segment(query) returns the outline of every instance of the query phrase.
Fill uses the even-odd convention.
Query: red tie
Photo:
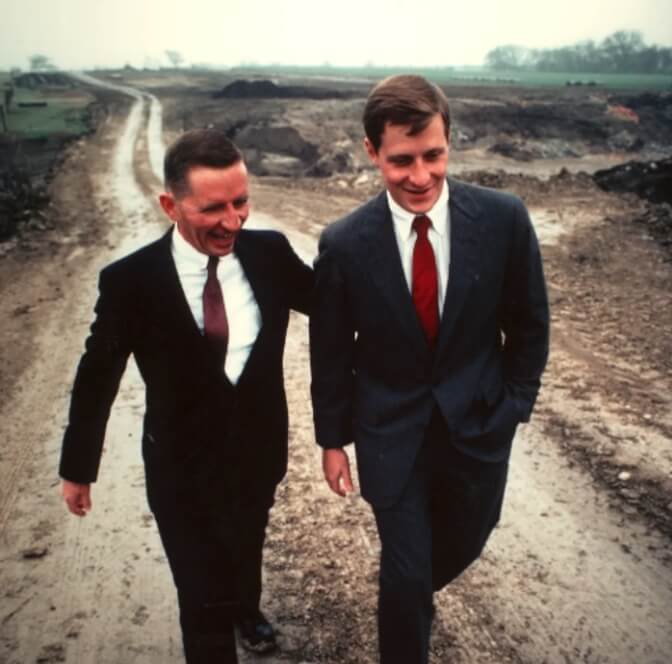
[[[438,278],[434,253],[428,237],[428,230],[431,223],[430,219],[424,215],[414,218],[413,227],[417,236],[413,252],[412,277],[412,298],[422,327],[431,346],[435,344],[438,333],[439,323],[438,298]]]
[[[204,334],[215,349],[223,358],[226,354],[229,332],[227,317],[221,287],[217,275],[217,268],[219,257],[210,255],[207,266],[207,277],[203,292]]]

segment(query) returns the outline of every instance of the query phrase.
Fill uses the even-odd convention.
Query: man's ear
[[[172,221],[177,222],[177,217],[176,202],[173,194],[169,192],[165,192],[159,195],[159,202],[162,208],[165,213]]]
[[[372,142],[366,136],[364,139],[364,146],[369,158],[374,165],[378,166],[378,154]]]

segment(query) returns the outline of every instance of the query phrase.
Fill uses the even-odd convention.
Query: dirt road
[[[109,115],[95,136],[74,146],[52,188],[58,230],[24,240],[0,265],[2,336],[0,498],[0,663],[69,662],[76,664],[165,664],[182,661],[175,593],[146,499],[139,442],[144,393],[135,366],[129,366],[110,421],[100,480],[93,488],[94,509],[84,520],[70,516],[61,503],[56,470],[71,381],[91,315],[98,269],[109,261],[158,236],[166,226],[155,204],[161,148],[159,100],[137,90],[107,88]],[[503,520],[481,560],[457,582],[437,595],[437,616],[432,644],[432,664],[519,663],[664,664],[672,651],[672,550],[666,518],[632,497],[645,494],[638,479],[661,483],[671,472],[669,375],[633,360],[625,338],[604,357],[583,339],[590,329],[581,330],[567,317],[555,316],[553,356],[536,416],[517,436]],[[292,318],[285,361],[290,413],[290,470],[278,493],[269,531],[265,570],[265,608],[278,629],[281,652],[263,662],[370,664],[376,661],[375,624],[377,540],[369,509],[359,496],[340,500],[330,494],[320,477],[319,453],[314,443],[309,398],[308,346],[305,320]],[[283,229],[308,261],[314,250],[321,223],[354,206],[356,193],[341,191],[325,196],[265,179],[253,182],[254,213],[250,223]],[[547,260],[554,311],[561,312],[568,296],[558,257],[570,244],[567,233],[595,232],[611,199],[591,201],[593,213],[577,215],[570,227],[542,196],[531,205]],[[602,384],[639,385],[644,371],[660,396],[656,410],[638,409],[637,395],[610,394]],[[610,463],[598,467],[584,461],[589,447],[601,448]],[[642,259],[658,255],[642,240]],[[241,662],[257,661],[241,652]]]

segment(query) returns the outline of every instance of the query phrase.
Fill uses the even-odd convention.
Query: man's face
[[[189,186],[188,192],[179,197],[168,191],[160,196],[160,203],[166,214],[176,223],[178,230],[187,242],[200,252],[207,255],[224,256],[232,252],[236,238],[249,214],[248,176],[243,160],[226,168],[194,167],[188,173],[187,182]]]
[[[443,118],[437,113],[424,130],[413,136],[408,135],[410,125],[395,125],[387,123],[383,132],[380,147],[377,152],[369,140],[365,138],[365,146],[372,162],[379,168],[387,189],[396,203],[409,212],[417,214],[426,213],[433,207],[440,195],[445,181],[448,162],[449,144],[445,134]]]

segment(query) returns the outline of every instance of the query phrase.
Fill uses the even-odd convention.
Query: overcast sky
[[[304,64],[362,65],[368,63],[392,65],[449,65],[482,64],[485,55],[492,47],[511,43],[532,48],[550,48],[588,39],[599,41],[619,29],[641,30],[647,43],[672,46],[672,0],[460,0],[338,0],[330,2],[315,0],[180,0],[0,0],[0,69],[16,66],[27,69],[29,55],[39,53],[48,56],[58,67],[75,69],[99,66],[154,66],[167,64],[165,49],[179,50],[187,64],[202,63],[231,66],[242,62]]]

